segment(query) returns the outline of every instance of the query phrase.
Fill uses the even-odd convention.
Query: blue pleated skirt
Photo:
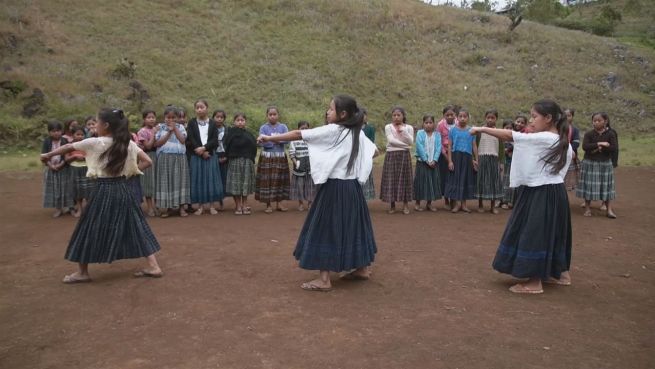
[[[476,173],[474,170],[472,160],[472,155],[464,152],[454,151],[452,154],[452,160],[454,164],[454,171],[449,172],[446,185],[444,197],[456,200],[466,200],[476,198]]]
[[[65,254],[65,259],[79,263],[110,263],[116,260],[146,257],[160,250],[160,246],[149,226],[139,205],[134,199],[134,194],[128,183],[127,179],[123,177],[114,178],[97,178],[89,202],[75,228]]]
[[[377,249],[368,207],[363,192],[362,187],[357,180],[348,180],[330,179],[320,186],[317,194],[303,226],[293,254],[298,261],[301,268],[311,270],[326,270],[334,272],[346,271],[370,265],[374,260]]]
[[[572,246],[572,233],[570,211],[567,193],[564,183],[533,187],[521,186],[516,189],[515,203],[492,265],[495,270],[520,278],[540,278],[544,280],[550,277],[559,279],[562,272],[568,271],[570,267]]]
[[[190,162],[191,189],[190,194],[192,203],[208,203],[223,200],[223,185],[216,155],[212,155],[208,160],[196,155],[192,155]]]

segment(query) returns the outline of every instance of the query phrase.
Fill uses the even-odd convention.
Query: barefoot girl
[[[289,154],[292,164],[292,171],[290,193],[290,199],[299,201],[298,211],[305,211],[304,201],[307,201],[307,209],[310,207],[315,195],[315,186],[311,176],[311,169],[308,150],[307,143],[302,140],[297,140],[289,142]],[[311,128],[308,121],[299,121],[297,129],[302,130]]]
[[[484,213],[484,207],[483,200],[490,200],[490,212],[493,214],[499,214],[496,205],[496,201],[503,198],[503,187],[500,169],[500,164],[504,158],[504,148],[499,139],[482,132],[479,136],[478,147],[479,169],[477,175],[477,182],[478,212]],[[498,117],[498,111],[494,109],[485,112],[485,127],[495,128]]]
[[[153,163],[157,162],[156,161],[155,132],[156,118],[156,113],[152,110],[147,110],[142,113],[143,121],[143,126],[137,133],[138,146],[147,154]],[[151,217],[156,215],[156,205],[154,200],[156,183],[155,165],[153,165],[143,171],[144,175],[140,177],[143,197],[145,198],[146,214]]]
[[[585,209],[584,216],[591,216],[590,202],[593,200],[599,200],[603,201],[606,208],[606,214],[608,218],[613,219],[617,217],[612,208],[611,202],[615,197],[615,189],[612,159],[614,152],[617,148],[617,140],[616,136],[607,126],[609,122],[609,116],[603,112],[599,112],[592,115],[592,119],[593,129],[585,133],[582,146],[585,153],[584,159],[582,163],[580,182],[576,192],[577,197],[584,198],[585,202]]]
[[[406,111],[401,107],[395,107],[391,110],[392,122],[385,126],[385,134],[387,141],[386,151],[383,166],[380,195],[380,199],[384,202],[390,203],[389,215],[396,212],[395,202],[403,202],[403,214],[410,214],[408,202],[412,201],[414,197],[413,191],[412,162],[410,150],[414,140],[414,128],[410,125],[406,124]]]
[[[44,173],[44,208],[54,208],[56,209],[52,216],[57,217],[61,216],[64,210],[74,205],[74,201],[72,191],[72,179],[67,164],[62,155],[50,155],[48,160],[44,162],[46,169]],[[62,124],[56,120],[48,123],[47,127],[48,131],[48,137],[44,140],[42,148],[42,155],[51,152],[68,143],[66,139],[62,137]]]
[[[289,141],[303,139],[308,143],[313,178],[315,183],[321,184],[313,205],[310,209],[299,237],[294,254],[301,268],[320,271],[319,278],[302,284],[301,288],[310,291],[331,291],[330,272],[354,271],[346,275],[349,279],[368,279],[370,275],[368,267],[373,261],[377,249],[368,208],[363,193],[361,184],[365,183],[372,168],[372,160],[376,150],[374,144],[361,133],[363,123],[363,115],[352,97],[339,95],[332,99],[328,113],[329,124],[314,129],[298,130],[276,136],[261,135],[258,140],[264,142]]]
[[[233,126],[227,132],[224,137],[224,146],[228,164],[226,186],[226,191],[233,196],[236,206],[235,211],[235,215],[250,215],[251,211],[247,203],[247,196],[255,192],[255,170],[254,163],[257,151],[257,143],[255,138],[246,128],[247,118],[245,114],[241,113],[236,113],[233,122]]]
[[[572,282],[569,273],[571,257],[572,238],[569,205],[564,180],[572,155],[572,150],[568,141],[568,128],[565,115],[554,101],[542,100],[535,103],[532,108],[529,134],[485,127],[471,128],[471,134],[483,132],[505,141],[514,141],[514,153],[510,177],[511,187],[517,187],[516,201],[493,262],[493,268],[502,273],[506,273],[518,278],[526,278],[527,281],[513,285],[509,291],[516,293],[538,294],[543,292],[542,281],[563,285],[568,285]]]
[[[161,210],[159,215],[163,218],[169,217],[169,209],[179,209],[179,216],[185,217],[189,214],[184,210],[183,205],[190,203],[190,183],[188,165],[185,145],[187,134],[183,125],[178,122],[180,112],[175,106],[167,106],[164,111],[165,123],[160,124],[155,127],[155,144],[157,148],[156,173],[157,180],[156,189],[156,204]]]
[[[188,141],[190,142],[189,148],[193,151],[190,161],[190,175],[191,189],[190,194],[192,203],[198,205],[194,215],[202,215],[204,207],[209,207],[209,211],[211,215],[216,215],[215,203],[223,200],[223,187],[216,152],[215,152],[218,145],[218,130],[213,120],[208,117],[208,104],[206,100],[201,99],[194,102],[194,109],[196,113],[196,117],[190,120],[187,126]]]
[[[285,149],[286,141],[275,141],[275,143],[268,141],[263,143],[263,147],[258,161],[256,177],[256,186],[255,199],[266,204],[265,213],[272,213],[273,209],[270,203],[277,202],[275,210],[284,212],[288,210],[286,207],[282,206],[281,201],[289,199],[290,183],[289,165]],[[266,109],[267,122],[260,127],[259,134],[269,136],[281,135],[288,132],[288,127],[284,124],[279,122],[279,112],[277,107],[271,106]]]
[[[134,276],[161,277],[163,274],[154,255],[160,247],[148,224],[140,207],[134,200],[133,195],[127,185],[127,178],[141,174],[140,170],[152,164],[150,159],[131,139],[127,120],[122,110],[114,109],[103,109],[98,113],[97,137],[65,145],[53,151],[41,155],[41,160],[47,161],[52,157],[76,150],[85,151],[88,168],[88,177],[96,178],[96,184],[86,210],[82,215],[73,233],[65,255],[66,259],[78,263],[79,270],[64,277],[63,283],[91,282],[91,278],[88,271],[88,263],[110,263],[116,260],[132,258],[147,258],[149,268],[136,272]]]
[[[469,118],[469,112],[460,108],[458,115],[458,121],[457,126],[449,130],[448,157],[449,174],[444,197],[450,198],[451,212],[457,213],[460,209],[467,213],[471,213],[466,204],[466,200],[475,198],[476,182],[476,172],[478,163],[477,158],[478,154],[475,138],[470,135],[470,127],[467,126]]]
[[[423,118],[423,129],[418,131],[416,139],[416,154],[417,159],[416,168],[416,172],[414,180],[414,193],[416,202],[415,211],[424,211],[420,206],[421,199],[426,201],[426,210],[437,211],[437,207],[432,205],[432,201],[436,201],[442,197],[439,174],[438,161],[441,151],[441,135],[435,131],[435,118],[431,115],[425,115]]]

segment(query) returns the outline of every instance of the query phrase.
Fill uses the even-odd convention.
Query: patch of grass
[[[39,171],[43,169],[43,164],[40,162],[39,157],[40,152],[35,150],[12,148],[0,148],[0,172],[15,171]]]
[[[620,137],[619,142],[619,166],[655,166],[655,136],[630,136],[626,135],[626,137]]]

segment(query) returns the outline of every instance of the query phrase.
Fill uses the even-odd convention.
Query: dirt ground
[[[306,212],[266,214],[258,203],[254,215],[238,217],[227,211],[221,214],[149,220],[163,248],[158,257],[166,275],[161,279],[135,279],[130,274],[144,264],[144,260],[119,261],[110,265],[91,265],[93,284],[65,285],[59,281],[76,266],[62,258],[76,220],[71,217],[50,218],[51,210],[41,208],[41,173],[0,173],[0,190],[3,208],[0,214],[0,368],[186,368],[655,368],[655,247],[653,241],[655,191],[655,168],[620,168],[617,172],[617,220],[606,219],[597,209],[592,218],[583,218],[578,199],[571,197],[574,234],[572,273],[574,284],[568,288],[547,286],[544,295],[513,295],[507,289],[513,279],[493,271],[490,265],[509,212],[503,211],[500,215],[435,213],[387,214],[385,204],[373,200],[370,205],[379,250],[370,282],[333,281],[334,291],[327,293],[305,292],[298,285],[314,277],[316,273],[299,269],[291,255]]]

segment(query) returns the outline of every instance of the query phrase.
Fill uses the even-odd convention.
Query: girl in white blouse
[[[475,127],[470,130],[470,134],[486,133],[505,141],[514,141],[513,158],[510,175],[510,187],[516,188],[516,201],[493,262],[493,268],[500,272],[528,280],[509,287],[510,291],[516,293],[538,294],[543,292],[542,282],[563,285],[571,285],[570,269],[572,238],[569,203],[564,182],[564,178],[572,157],[572,149],[569,144],[566,117],[558,104],[550,100],[542,100],[533,104],[529,127],[531,134],[486,127]]]
[[[79,270],[64,277],[63,283],[79,283],[92,281],[87,268],[89,263],[110,263],[116,260],[142,257],[147,258],[149,267],[135,273],[135,277],[161,277],[163,274],[154,254],[159,251],[160,247],[127,183],[127,178],[142,174],[142,170],[152,165],[151,159],[131,139],[127,120],[122,110],[114,109],[103,109],[99,112],[96,130],[98,136],[62,146],[56,150],[41,155],[41,160],[46,161],[54,155],[60,155],[76,150],[86,152],[87,176],[95,179],[96,183],[87,206],[84,210],[71,238],[65,255],[66,259],[78,263]]]
[[[258,142],[271,142],[304,140],[308,146],[311,170],[311,175],[315,183],[321,185],[306,219],[295,248],[294,254],[301,268],[320,271],[319,278],[302,284],[301,288],[310,291],[331,291],[330,272],[348,272],[343,278],[363,280],[370,278],[369,266],[373,261],[377,250],[370,217],[361,184],[365,183],[372,169],[372,161],[376,151],[375,145],[361,133],[363,123],[363,115],[354,98],[344,95],[338,95],[332,99],[327,115],[329,124],[314,129],[296,130],[283,134],[273,136],[259,135]]]

